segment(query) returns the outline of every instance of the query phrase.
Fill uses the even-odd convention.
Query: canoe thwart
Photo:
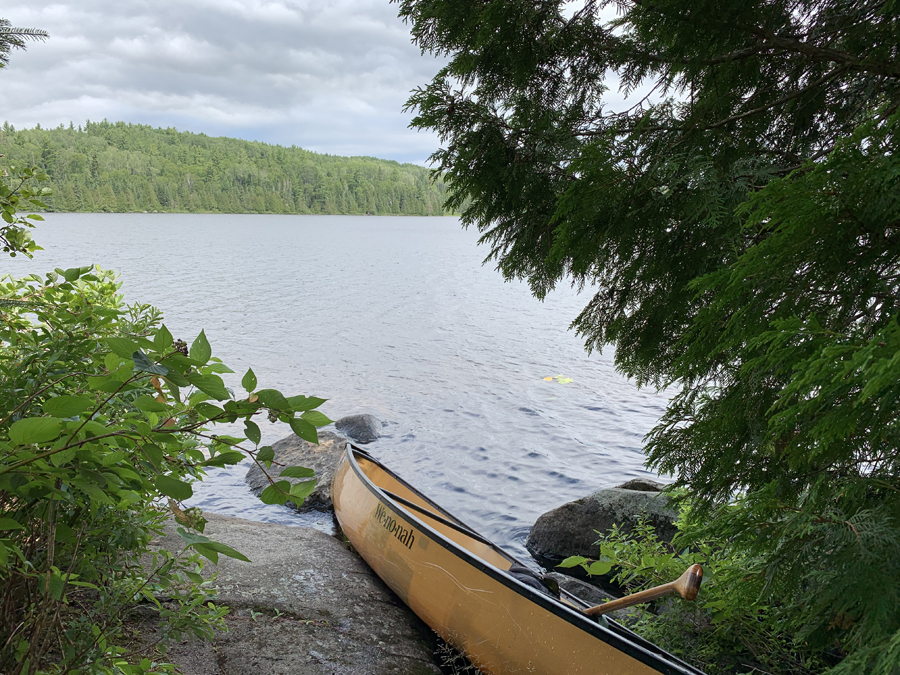
[[[599,605],[584,610],[589,616],[600,616],[609,612],[647,602],[672,593],[676,593],[686,600],[692,601],[697,597],[702,579],[703,573],[702,565],[693,564],[675,581],[636,593]]]

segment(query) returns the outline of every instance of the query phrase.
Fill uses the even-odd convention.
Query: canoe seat
[[[513,565],[506,571],[509,575],[521,582],[547,595],[558,598],[560,597],[559,586],[555,580],[543,578],[531,570],[523,566],[517,565]]]

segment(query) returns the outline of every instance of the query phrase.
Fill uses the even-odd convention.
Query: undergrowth
[[[635,632],[710,675],[812,675],[821,673],[834,663],[833,655],[817,653],[796,636],[794,620],[776,605],[759,602],[761,577],[756,573],[760,563],[744,553],[734,550],[724,541],[701,540],[679,545],[690,537],[684,517],[678,521],[679,533],[672,545],[660,539],[652,526],[642,518],[632,530],[627,532],[616,526],[596,543],[602,549],[598,561],[574,555],[563,562],[562,567],[582,566],[589,575],[614,574],[612,581],[632,593],[671,582],[693,563],[702,565],[704,572],[700,593],[695,601],[689,602],[675,595],[642,605],[629,626]]]

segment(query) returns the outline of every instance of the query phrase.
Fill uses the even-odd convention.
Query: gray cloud
[[[421,163],[439,146],[435,136],[407,129],[411,116],[400,111],[412,88],[427,83],[442,63],[421,53],[410,43],[409,30],[396,16],[397,6],[384,0],[157,0],[153,2],[121,0],[38,0],[2,14],[15,25],[41,28],[50,32],[50,41],[13,54],[11,65],[1,73],[0,119],[18,126],[53,126],[106,118],[302,147],[319,152],[344,155],[368,155]]]

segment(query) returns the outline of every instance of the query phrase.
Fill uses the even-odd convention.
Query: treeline
[[[17,130],[6,122],[0,131],[0,148],[5,164],[39,166],[49,175],[53,196],[46,201],[51,210],[69,212],[186,212],[320,214],[444,215],[445,187],[442,182],[432,183],[427,168],[368,157],[342,157],[319,154],[296,147],[287,147],[140,125],[103,121],[50,129],[36,128]]]

